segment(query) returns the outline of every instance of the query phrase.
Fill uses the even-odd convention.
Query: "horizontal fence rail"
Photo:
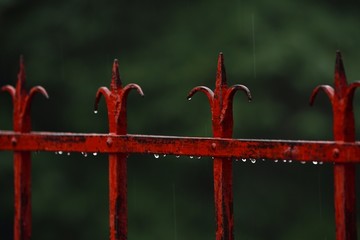
[[[31,127],[30,107],[33,96],[38,92],[48,99],[47,91],[42,86],[34,86],[28,93],[25,87],[25,70],[23,58],[20,58],[20,69],[16,86],[5,85],[1,90],[9,93],[13,101],[13,131],[0,131],[0,151],[14,151],[14,240],[31,240],[31,151],[102,153],[108,154],[109,162],[109,224],[110,240],[127,240],[127,156],[132,153],[145,154],[163,154],[213,157],[214,200],[216,228],[215,232],[216,240],[234,240],[234,229],[232,175],[232,159],[250,159],[254,161],[260,159],[281,160],[333,164],[334,174],[334,192],[335,230],[336,240],[357,240],[356,218],[355,165],[360,163],[360,142],[355,141],[355,122],[352,103],[355,89],[360,86],[360,82],[347,83],[341,53],[337,52],[335,67],[334,86],[322,85],[315,88],[310,97],[311,106],[317,94],[322,91],[329,97],[333,112],[333,129],[334,141],[277,140],[257,139],[233,139],[233,111],[232,106],[234,94],[241,90],[251,102],[251,92],[246,86],[238,84],[228,87],[222,52],[219,56],[216,75],[216,82],[214,91],[204,86],[195,87],[188,94],[189,99],[199,91],[208,98],[212,116],[213,137],[194,137],[139,135],[127,133],[126,105],[128,92],[135,89],[142,97],[144,94],[140,86],[136,84],[122,85],[119,72],[118,61],[114,61],[110,88],[100,87],[95,96],[95,111],[97,111],[99,101],[103,97],[106,103],[108,114],[109,134],[88,133],[32,132]]]
[[[152,154],[164,154],[211,157],[216,157],[242,159],[262,159],[277,160],[281,159],[288,160],[310,162],[314,161],[336,163],[360,163],[360,142],[351,143],[328,141],[311,141],[269,140],[263,139],[255,140],[194,137],[161,136],[129,134],[125,135],[97,134],[63,133],[41,132],[33,132],[24,134],[16,133],[9,131],[0,131],[0,150],[27,151],[74,152],[99,153],[129,153]]]

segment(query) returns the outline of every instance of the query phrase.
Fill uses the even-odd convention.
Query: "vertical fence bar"
[[[128,216],[127,211],[127,153],[111,153],[109,156],[109,213],[110,235],[110,240],[127,240],[127,220]],[[142,97],[143,95],[142,89],[136,84],[129,84],[122,88],[122,83],[120,78],[118,62],[116,59],[113,64],[112,73],[112,78],[110,88],[102,87],[97,91],[95,103],[95,112],[97,111],[98,105],[101,95],[103,95],[105,99],[108,113],[109,129],[109,134],[120,135],[126,135],[127,131],[126,106],[127,95],[131,89],[136,89]],[[110,136],[107,142],[109,146],[113,143]]]
[[[229,88],[227,85],[223,54],[220,52],[218,59],[216,80],[216,84],[214,92],[210,89],[202,86],[196,87],[189,92],[188,99],[190,99],[196,92],[200,91],[206,94],[209,100],[212,114],[212,120],[213,136],[223,138],[232,138],[233,128],[233,115],[232,108],[233,96],[237,90],[243,90],[251,101],[250,91],[243,85],[234,85]],[[216,217],[216,240],[234,240],[234,234],[233,201],[232,178],[232,159],[215,157],[213,163],[215,211]],[[216,150],[216,143],[211,146]]]
[[[326,85],[322,85],[315,88],[310,99],[310,103],[312,104],[317,93],[320,90],[324,91],[330,99],[333,110],[333,133],[335,141],[351,142],[355,142],[355,131],[353,107],[353,98],[355,89],[360,86],[360,82],[355,82],[348,85],[340,52],[337,52],[335,68],[334,87]],[[336,235],[336,240],[357,240],[356,217],[356,209],[355,164],[351,163],[336,163],[334,166],[334,201],[335,213]],[[338,154],[340,153],[334,150],[334,154]]]
[[[27,151],[14,151],[14,207],[15,211],[14,216],[14,240],[27,240],[31,238],[31,228],[32,224],[31,219],[31,152]],[[23,57],[21,55],[20,60],[20,68],[17,81],[16,88],[9,85],[3,87],[1,90],[9,92],[13,100],[13,127],[15,132],[26,133],[30,132],[31,130],[30,104],[33,97],[36,92],[43,94],[48,99],[48,95],[45,89],[39,86],[33,87],[27,94],[25,87],[25,81],[26,77]],[[11,140],[13,145],[17,145],[17,141],[15,138]]]

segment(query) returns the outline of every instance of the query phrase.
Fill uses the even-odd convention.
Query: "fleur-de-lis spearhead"
[[[252,99],[250,91],[245,85],[238,84],[228,87],[227,83],[226,74],[224,63],[223,53],[220,53],[218,57],[217,69],[216,78],[215,90],[213,92],[210,88],[203,86],[199,86],[192,89],[189,93],[187,97],[189,100],[197,92],[203,92],[208,98],[212,113],[213,125],[218,125],[224,121],[232,121],[232,114],[233,98],[235,94],[238,90],[244,91],[247,95],[249,102]]]
[[[356,88],[360,86],[360,82],[359,81],[348,84],[346,78],[344,67],[341,55],[337,50],[336,57],[334,83],[334,88],[328,85],[321,85],[315,88],[312,93],[310,99],[310,104],[312,105],[317,94],[320,90],[325,92],[329,98],[331,102],[333,113],[333,133],[335,141],[354,142],[355,140],[355,124],[353,108],[353,97]],[[355,164],[340,164],[338,163],[334,165],[334,195],[336,235],[336,239],[356,239],[356,203],[355,198],[356,194],[355,181]]]
[[[352,102],[355,89],[360,86],[360,81],[358,81],[348,84],[347,81],[342,58],[340,51],[336,51],[336,58],[334,78],[334,87],[327,85],[321,85],[316,87],[313,91],[310,98],[310,105],[313,105],[315,98],[320,90],[321,91],[325,92],[334,106],[335,101],[345,100],[348,103]]]
[[[26,79],[24,59],[23,56],[20,56],[20,63],[19,74],[18,72],[16,87],[10,85],[2,86],[1,91],[8,92],[11,96],[13,101],[14,107],[14,123],[16,130],[21,130],[21,127],[27,125],[27,129],[22,129],[22,130],[29,131],[30,123],[24,123],[25,119],[29,118],[30,114],[31,102],[35,94],[38,93],[42,94],[44,97],[49,98],[47,91],[41,86],[36,86],[31,88],[29,92],[26,91],[25,84]]]
[[[347,81],[343,63],[341,53],[337,50],[336,57],[334,79],[334,87],[327,85],[321,85],[316,87],[313,91],[310,97],[310,105],[313,105],[315,98],[320,91],[323,91],[329,98],[331,102],[334,116],[334,135],[336,140],[348,140],[352,141],[354,137],[354,121],[353,108],[352,106],[354,93],[356,88],[360,86],[360,81],[358,81],[348,84]]]
[[[119,69],[119,64],[117,59],[115,59],[113,64],[112,71],[112,77],[110,86],[110,90],[106,87],[100,87],[97,92],[95,99],[94,110],[97,111],[98,109],[98,104],[100,100],[101,96],[104,96],[108,110],[109,123],[111,130],[109,131],[115,131],[117,124],[124,124],[126,129],[125,117],[126,119],[126,105],[127,97],[131,89],[135,89],[141,96],[145,96],[140,86],[132,83],[128,84],[123,88],[122,83],[120,76]]]

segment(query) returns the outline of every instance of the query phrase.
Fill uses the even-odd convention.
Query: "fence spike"
[[[320,85],[314,89],[310,98],[310,104],[312,104],[317,93],[322,90],[328,95],[331,102],[333,113],[333,133],[335,141],[351,142],[355,142],[355,131],[353,107],[352,105],[353,99],[353,93],[356,87],[360,86],[359,82],[348,85],[347,82],[342,57],[340,51],[336,51],[336,55],[334,81],[334,88],[327,85]],[[338,163],[334,165],[334,193],[336,236],[336,240],[352,240],[356,239],[357,233],[356,227],[355,174],[355,164]]]
[[[127,158],[127,154],[121,153],[113,153],[109,155],[109,214],[110,236],[110,240],[127,240]],[[100,87],[96,94],[94,108],[97,111],[100,98],[103,95],[105,99],[108,113],[109,129],[110,134],[120,135],[124,135],[127,133],[126,104],[128,93],[133,89],[137,90],[142,97],[144,94],[140,86],[132,83],[122,87],[122,83],[120,77],[118,60],[115,58],[112,69],[112,77],[110,85],[110,90],[106,87]]]
[[[233,130],[233,116],[232,109],[233,97],[236,91],[241,90],[245,92],[249,100],[251,100],[251,95],[249,90],[246,86],[238,84],[234,85],[229,88],[227,84],[226,74],[224,62],[224,57],[221,51],[218,58],[216,77],[216,82],[214,91],[204,86],[199,86],[192,89],[188,95],[188,99],[192,97],[196,92],[202,91],[208,97],[212,115],[212,120],[213,136],[221,138],[231,138]],[[231,158],[221,158],[215,157],[213,163],[214,186],[216,221],[216,240],[233,240],[234,238],[233,225],[234,227],[233,210],[232,173],[232,163]]]

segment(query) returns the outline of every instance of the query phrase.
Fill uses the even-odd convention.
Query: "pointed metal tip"
[[[118,59],[114,59],[113,64],[113,70],[117,68],[118,68],[119,64],[119,63]]]
[[[344,72],[344,68],[342,56],[340,51],[338,50],[336,53],[335,71],[339,73],[344,74],[345,70]]]
[[[221,87],[227,84],[226,75],[224,60],[224,57],[222,52],[219,53],[219,54],[217,66],[217,72],[215,88],[216,88],[219,92]]]
[[[112,91],[114,89],[116,89],[122,85],[121,82],[119,70],[119,63],[118,59],[114,59],[114,60],[112,68],[112,74],[111,87]]]
[[[25,66],[25,63],[24,56],[22,53],[19,57],[19,59],[20,71],[23,71]]]
[[[335,91],[340,96],[342,96],[347,87],[347,81],[344,66],[342,56],[340,50],[336,51],[335,73],[334,81]]]
[[[218,62],[223,62],[224,58],[224,56],[223,52],[220,52],[218,56]]]
[[[22,88],[25,82],[26,75],[25,73],[25,69],[24,56],[21,54],[19,58],[19,71],[17,77],[18,75],[17,83],[17,87],[18,85],[20,89]]]
[[[338,51],[337,49],[336,54],[336,63],[337,65],[341,63],[342,61],[342,55],[339,49]]]
[[[24,55],[22,54],[20,54],[19,59],[20,64],[23,64],[24,62]]]
[[[222,52],[220,52],[218,58],[218,68],[224,68],[224,56]]]

